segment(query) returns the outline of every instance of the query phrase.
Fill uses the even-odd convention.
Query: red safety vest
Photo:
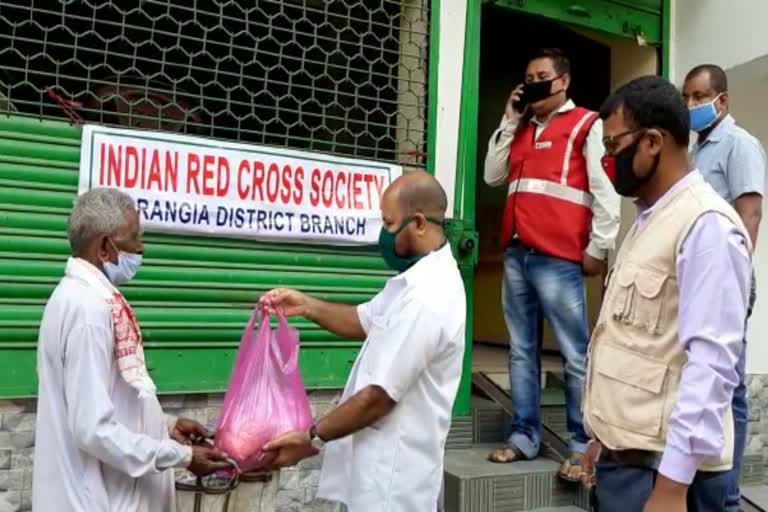
[[[523,245],[545,254],[562,259],[581,263],[589,238],[592,215],[591,209],[592,199],[589,189],[587,162],[583,155],[583,147],[590,129],[598,117],[598,113],[577,107],[570,111],[558,114],[535,140],[535,124],[529,123],[517,132],[511,144],[510,153],[509,191],[503,218],[501,240],[503,249],[508,247],[516,234]]]

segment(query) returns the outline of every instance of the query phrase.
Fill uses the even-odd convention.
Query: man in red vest
[[[572,456],[562,464],[560,476],[569,480],[578,480],[582,458],[588,439],[583,427],[581,405],[588,340],[584,276],[598,276],[603,272],[608,251],[614,248],[620,217],[620,200],[602,167],[602,125],[597,113],[577,106],[567,96],[570,80],[570,63],[560,50],[546,49],[538,52],[528,64],[524,84],[517,87],[509,98],[501,125],[491,138],[485,164],[484,179],[490,186],[509,186],[500,239],[505,251],[502,297],[504,313],[510,336],[509,371],[514,414],[507,446],[491,453],[488,460],[503,463],[535,458],[539,453],[541,434],[540,399],[541,372],[538,313],[542,312],[554,331],[564,360],[568,427]]]

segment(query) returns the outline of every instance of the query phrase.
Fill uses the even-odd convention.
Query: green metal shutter
[[[381,289],[388,275],[379,256],[370,249],[295,246],[231,240],[146,234],[146,261],[136,280],[124,289],[127,298],[135,308],[144,333],[150,371],[162,392],[219,391],[225,387],[243,328],[258,297],[271,287],[296,287],[325,299],[360,304]],[[76,197],[81,130],[62,122],[37,120],[20,117],[4,117],[0,119],[0,397],[30,396],[36,393],[35,362],[38,327],[46,301],[62,275],[69,250],[66,234],[67,217]],[[308,387],[342,387],[360,343],[339,339],[306,322],[296,322],[302,333],[301,368]]]

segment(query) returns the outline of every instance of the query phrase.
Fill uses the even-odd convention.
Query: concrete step
[[[764,485],[742,485],[741,490],[742,496],[758,507],[768,510],[768,486]]]
[[[500,406],[485,398],[473,397],[472,406],[472,442],[477,443],[502,443],[506,438],[506,431],[509,419]],[[549,405],[542,400],[541,416],[542,422],[566,440],[568,437],[565,407],[553,399]],[[463,448],[468,446],[453,445],[448,447],[455,448]],[[453,430],[458,430],[456,424]]]
[[[510,464],[495,464],[487,461],[487,454],[499,445],[478,445],[471,448],[448,450],[445,457],[445,512],[506,512],[539,510],[544,507],[578,507],[572,510],[584,511],[588,505],[588,496],[580,485],[564,482],[557,477],[558,463],[552,460],[543,458]]]

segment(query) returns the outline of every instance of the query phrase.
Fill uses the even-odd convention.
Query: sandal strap
[[[506,463],[513,462],[520,460],[525,460],[524,456],[520,450],[514,447],[507,447],[496,450],[492,452],[490,457],[493,461]],[[511,458],[506,455],[509,452],[513,453],[512,454]]]

